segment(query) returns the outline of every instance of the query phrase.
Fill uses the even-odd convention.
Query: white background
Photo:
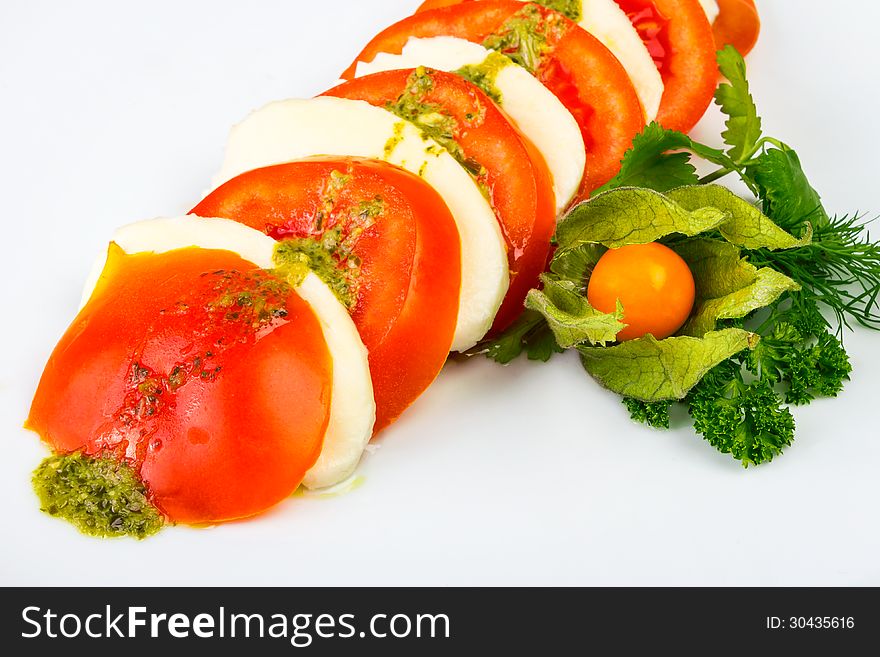
[[[841,398],[795,410],[798,427],[796,444],[770,465],[746,470],[696,437],[683,418],[672,432],[658,433],[633,424],[618,401],[587,378],[574,357],[560,357],[548,365],[519,362],[504,368],[483,360],[449,365],[434,386],[382,439],[360,470],[366,481],[355,491],[330,499],[291,499],[263,517],[207,530],[172,528],[147,541],[90,539],[40,512],[28,476],[46,452],[36,437],[20,429],[44,362],[74,314],[87,270],[117,225],[152,216],[181,214],[194,204],[219,165],[227,129],[251,109],[275,98],[313,95],[327,87],[376,31],[411,12],[418,0],[225,2],[3,1],[0,5],[0,190],[2,313],[0,328],[0,492],[3,528],[0,540],[0,584],[186,585],[195,584],[383,585],[646,584],[880,584],[878,512],[880,449],[876,400],[880,387],[880,336],[862,330],[846,337],[856,371]],[[793,145],[831,212],[880,211],[876,160],[880,5],[859,0],[761,0],[764,33],[750,60],[750,77],[767,132]],[[697,134],[716,141],[720,125],[713,111]]]

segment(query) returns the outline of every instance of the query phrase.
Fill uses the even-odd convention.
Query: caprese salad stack
[[[345,80],[317,98],[277,101],[257,110],[233,128],[213,188],[185,217],[148,220],[119,229],[85,289],[81,311],[50,357],[26,423],[56,452],[34,474],[44,508],[95,535],[147,535],[167,521],[193,524],[214,523],[260,514],[302,486],[330,487],[350,477],[371,437],[393,422],[433,381],[451,351],[463,351],[514,321],[544,271],[558,216],[612,178],[633,138],[650,120],[687,132],[709,106],[717,80],[715,48],[729,42],[748,52],[758,33],[757,15],[752,0],[549,0],[535,4],[507,0],[427,0],[416,13],[376,35],[342,76]]]

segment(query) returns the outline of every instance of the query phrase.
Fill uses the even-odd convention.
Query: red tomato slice
[[[689,132],[702,117],[712,100],[718,77],[714,37],[705,11],[697,0],[614,0],[627,14],[644,41],[658,68],[665,84],[657,119],[665,128]]]
[[[460,244],[454,220],[441,197],[419,177],[386,163],[358,158],[312,158],[244,173],[215,190],[191,211],[198,216],[228,218],[262,231],[276,239],[319,237],[337,229],[350,257],[336,259],[353,286],[352,318],[367,349],[377,408],[376,433],[397,418],[434,380],[447,358],[456,325],[461,277]],[[381,211],[366,212],[371,207]]]
[[[308,304],[288,285],[231,252],[191,248],[160,254],[127,255],[112,244],[102,282],[58,344],[45,368],[26,424],[60,453],[79,451],[95,456],[111,454],[130,463],[139,472],[155,505],[174,522],[199,524],[247,517],[265,510],[291,494],[318,457],[328,421],[333,367],[318,320]]]
[[[380,52],[399,54],[409,37],[452,36],[479,43],[510,32],[511,21],[529,17],[529,33],[539,33],[545,43],[539,50],[534,73],[559,99],[574,116],[581,128],[586,145],[586,168],[582,190],[584,195],[611,179],[619,168],[619,163],[634,137],[644,127],[644,115],[639,99],[625,70],[611,52],[595,38],[559,13],[537,5],[525,4],[512,0],[487,0],[480,2],[467,2],[418,13],[387,28],[372,40],[343,74],[344,79],[353,79],[357,61],[370,61]]]
[[[538,285],[538,278],[545,268],[552,235],[555,229],[555,199],[551,175],[543,158],[529,140],[519,132],[489,97],[473,84],[454,74],[429,69],[389,71],[366,76],[341,85],[323,94],[368,102],[381,107],[396,104],[402,98],[426,107],[433,115],[440,114],[450,120],[449,128],[455,143],[451,154],[458,157],[487,191],[507,245],[511,277],[509,290],[495,319],[493,330],[502,331],[521,313],[527,292]]]
[[[754,0],[718,0],[720,12],[712,26],[717,48],[721,49],[726,45],[732,45],[744,56],[750,52],[757,41],[760,30],[760,19],[755,5]]]

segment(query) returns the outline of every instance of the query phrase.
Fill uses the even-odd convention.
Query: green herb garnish
[[[666,429],[672,404],[685,404],[697,432],[721,452],[728,453],[746,465],[768,462],[794,439],[794,419],[786,405],[806,404],[817,398],[839,395],[853,370],[840,336],[853,323],[880,330],[880,244],[871,241],[859,217],[829,217],[793,148],[765,134],[747,83],[744,59],[729,45],[718,53],[719,68],[727,80],[716,91],[716,102],[727,117],[722,149],[699,143],[687,136],[651,123],[635,138],[617,176],[597,191],[591,200],[574,208],[559,226],[556,237],[558,250],[543,281],[544,290],[529,293],[529,314],[499,336],[471,349],[504,363],[524,352],[532,357],[537,336],[554,335],[557,348],[540,350],[544,360],[564,347],[578,348],[587,369],[608,387],[622,395],[633,420]],[[684,257],[696,279],[697,297],[693,313],[677,336],[659,341],[649,337],[605,347],[609,335],[594,332],[595,313],[586,301],[585,289],[593,268],[606,248],[658,240]],[[735,174],[757,198],[757,206],[712,183]],[[680,343],[685,338],[702,340],[719,335],[735,338],[724,350],[707,349],[704,343]],[[717,166],[717,170],[698,178],[694,157]]]
[[[635,421],[642,423],[654,428],[663,429],[668,429],[670,426],[670,410],[673,402],[669,400],[654,402],[644,402],[632,398],[624,397],[622,401],[624,405],[630,413],[631,418]]]
[[[769,461],[791,443],[794,437],[795,423],[790,411],[782,405],[782,401],[769,383],[763,379],[745,383],[739,361],[735,359],[721,364],[706,375],[687,398],[688,410],[694,421],[694,427],[710,444],[723,453],[728,453],[746,466],[753,464],[757,465]]]

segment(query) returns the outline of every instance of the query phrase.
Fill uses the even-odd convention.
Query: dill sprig
[[[840,217],[833,217],[827,222],[819,222],[814,231],[812,244],[795,249],[780,251],[759,250],[750,254],[750,261],[757,266],[770,266],[799,282],[804,288],[803,295],[821,306],[826,307],[835,314],[838,334],[844,327],[852,329],[851,321],[875,330],[880,330],[880,243],[872,241],[862,215],[847,215]]]

